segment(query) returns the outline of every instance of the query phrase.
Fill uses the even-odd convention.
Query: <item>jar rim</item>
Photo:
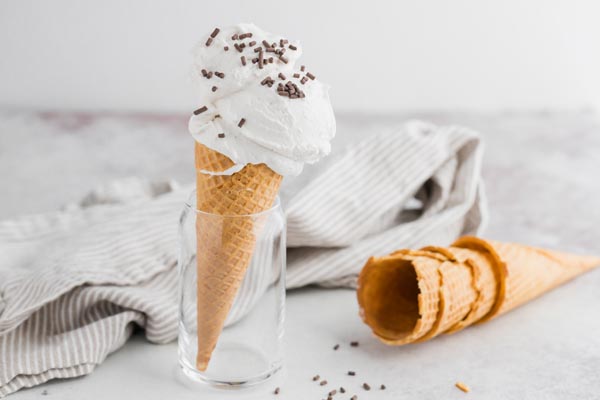
[[[184,204],[186,211],[194,212],[198,214],[223,218],[234,218],[238,217],[240,218],[257,217],[272,213],[277,211],[281,209],[281,203],[279,195],[277,195],[273,204],[270,208],[256,213],[246,214],[218,214],[200,210],[196,208],[196,192],[195,188],[190,194],[188,199]]]

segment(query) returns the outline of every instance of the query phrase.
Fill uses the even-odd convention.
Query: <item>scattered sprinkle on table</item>
[[[280,393],[280,388],[278,387],[274,390],[274,394],[277,395]]]
[[[341,345],[337,344],[333,347],[333,350],[338,350],[340,346]]]
[[[351,398],[351,400],[357,400],[358,398],[358,396],[357,395],[353,395]]]
[[[225,134],[223,133],[219,133],[218,136],[218,138],[225,138]]]
[[[356,375],[355,371],[348,371],[348,375],[350,376],[354,376]]]
[[[359,342],[355,341],[354,341],[349,344],[353,347],[357,347],[359,346]]]
[[[317,381],[321,378],[320,377],[319,375],[315,375],[312,379],[313,381]]]
[[[328,396],[335,396],[333,395],[337,394],[337,390],[335,389],[331,391],[328,393]]]
[[[328,383],[327,380],[323,380],[319,383],[321,387],[322,386],[323,386],[327,384]]]
[[[365,390],[369,391],[371,388],[369,384],[367,383],[363,383],[363,385],[362,385]]]
[[[383,384],[381,384],[380,389],[381,390],[385,390],[386,388],[387,387]]]
[[[470,388],[465,384],[461,382],[457,382],[455,385],[457,388],[466,393],[470,392]]]
[[[218,34],[220,31],[220,29],[219,28],[215,28],[211,34],[210,36],[211,38],[215,38]]]
[[[340,388],[340,393],[345,393],[346,392],[345,388],[341,387]]]

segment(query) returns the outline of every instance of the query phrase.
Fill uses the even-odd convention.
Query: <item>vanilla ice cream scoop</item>
[[[299,175],[305,163],[314,163],[330,152],[330,140],[335,136],[336,124],[328,93],[329,87],[318,80],[308,68],[297,63],[302,51],[298,43],[264,31],[252,24],[239,24],[232,27],[214,30],[205,40],[195,47],[192,77],[197,88],[199,107],[190,118],[189,130],[195,140],[233,160],[236,165],[224,173],[230,174],[240,170],[244,165],[264,163],[280,175]]]

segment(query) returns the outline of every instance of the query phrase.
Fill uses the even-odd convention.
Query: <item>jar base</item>
[[[269,365],[266,357],[255,349],[241,343],[228,343],[227,345],[219,346],[219,356],[211,360],[207,371],[199,371],[194,365],[190,365],[185,359],[180,358],[180,366],[185,376],[194,381],[216,387],[226,388],[237,387],[242,388],[257,385],[268,380],[279,372],[282,367],[282,362],[273,363]],[[233,369],[231,367],[234,360],[237,368]],[[257,374],[256,371],[264,371]],[[239,360],[244,360],[241,364]],[[235,374],[231,373],[235,370]]]

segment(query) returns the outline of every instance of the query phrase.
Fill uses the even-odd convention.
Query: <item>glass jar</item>
[[[180,221],[180,253],[178,265],[179,279],[179,363],[185,374],[194,380],[219,386],[250,385],[264,381],[281,369],[283,360],[283,327],[285,311],[285,274],[286,252],[285,219],[278,197],[270,209],[259,213],[247,215],[219,215],[197,210],[195,191],[185,205]]]

